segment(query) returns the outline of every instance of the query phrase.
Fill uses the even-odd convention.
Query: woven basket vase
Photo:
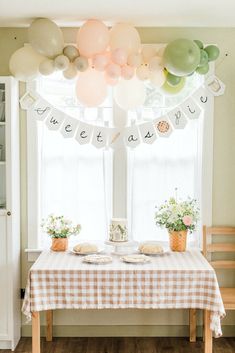
[[[68,248],[68,238],[52,238],[52,241],[51,250],[56,251],[66,251]]]
[[[183,252],[186,250],[187,236],[187,230],[183,230],[181,231],[169,231],[169,233],[170,247],[172,251]]]

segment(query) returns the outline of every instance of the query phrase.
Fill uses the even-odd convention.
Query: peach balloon
[[[120,48],[118,48],[114,50],[111,54],[111,58],[113,62],[121,66],[124,66],[122,65],[126,64],[127,60],[127,54],[125,50]]]
[[[119,81],[119,78],[112,78],[105,73],[105,76],[107,84],[111,86],[115,86]]]
[[[136,69],[136,75],[141,81],[149,79],[150,73],[148,66],[144,65],[142,65]]]
[[[89,20],[79,29],[77,37],[77,44],[80,54],[84,56],[89,58],[97,54],[104,52],[107,47],[109,43],[109,31],[105,24],[100,21],[96,20]]]
[[[108,55],[104,54],[97,54],[97,55],[93,57],[92,62],[92,64],[96,70],[100,71],[104,71],[109,62],[109,58]]]
[[[148,63],[151,58],[156,55],[156,48],[155,48],[151,45],[147,45],[143,47],[142,51],[142,55],[144,63]]]
[[[121,70],[121,76],[126,80],[130,80],[134,75],[134,68],[128,65],[124,65]]]
[[[116,25],[111,29],[110,34],[110,47],[112,52],[116,49],[120,48],[125,50],[127,54],[128,55],[139,52],[141,43],[139,34],[137,30],[132,26],[128,24],[121,23]]]
[[[107,76],[109,76],[111,78],[116,78],[120,77],[121,73],[121,69],[120,66],[114,63],[110,63],[106,68],[106,72]]]
[[[142,58],[141,54],[137,53],[132,53],[134,54],[130,54],[128,57],[127,63],[131,66],[133,67],[137,67],[141,66],[142,62]]]
[[[104,73],[97,71],[94,69],[88,69],[88,70],[79,74],[76,85],[76,94],[79,101],[86,106],[91,107],[99,106],[106,99],[107,93],[107,84],[105,78]]]

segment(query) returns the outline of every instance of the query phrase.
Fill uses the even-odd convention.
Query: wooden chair
[[[211,227],[203,226],[203,255],[207,258],[209,254],[221,252],[223,253],[230,252],[235,252],[235,243],[225,242],[213,243],[212,239],[214,235],[227,236],[235,236],[235,227]],[[235,288],[230,288],[220,287],[221,294],[225,309],[226,310],[235,310]],[[209,260],[209,262],[214,269],[219,269],[230,270],[235,269],[235,260]],[[196,342],[196,309],[190,309],[190,342]],[[209,244],[208,239],[209,235],[211,237],[211,241]]]

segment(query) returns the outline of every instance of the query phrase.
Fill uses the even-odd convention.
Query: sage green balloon
[[[200,59],[199,67],[202,67],[208,63],[208,55],[206,51],[202,49],[200,51],[201,58]]]
[[[198,74],[204,75],[208,73],[209,69],[209,65],[207,62],[204,66],[200,67],[197,68],[196,71]]]
[[[209,61],[213,61],[217,59],[219,57],[220,51],[218,47],[214,45],[211,45],[207,46],[204,50],[206,51],[208,55],[208,59]]]
[[[180,84],[178,84],[174,86],[171,85],[166,81],[162,87],[161,86],[161,90],[165,93],[169,95],[174,95],[180,92],[184,88],[186,81],[185,77],[182,77],[179,83]]]
[[[204,45],[203,45],[202,41],[198,40],[194,40],[194,41],[197,45],[199,48],[199,49],[203,49]]]
[[[200,50],[198,46],[194,41],[187,39],[178,39],[168,44],[164,52],[164,56],[163,57],[165,66],[169,72],[176,76],[186,76],[191,73],[195,71],[198,66],[200,62]]]
[[[182,78],[178,76],[176,76],[168,72],[166,78],[168,84],[172,86],[175,86],[180,83],[180,82]]]

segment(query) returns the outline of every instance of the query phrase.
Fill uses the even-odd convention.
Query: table
[[[190,250],[182,253],[170,252],[160,256],[151,257],[151,262],[143,264],[129,264],[122,262],[118,256],[113,256],[113,262],[109,264],[95,265],[82,262],[82,256],[73,254],[69,252],[59,253],[44,250],[30,270],[22,310],[29,320],[32,318],[32,353],[40,353],[40,311],[47,310],[49,317],[49,331],[51,331],[51,310],[60,309],[123,309],[127,308],[144,309],[201,309],[205,310],[204,321],[204,353],[212,353],[212,331],[218,336],[222,335],[220,321],[225,314],[215,272],[208,262],[198,250]]]

